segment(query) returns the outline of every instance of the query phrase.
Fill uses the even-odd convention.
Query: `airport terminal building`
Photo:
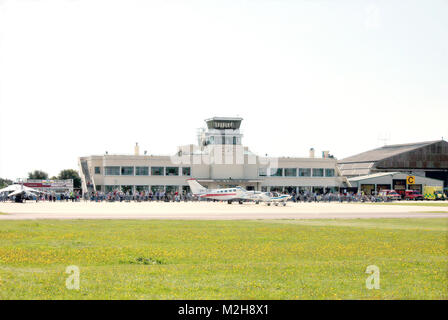
[[[309,157],[300,158],[294,157],[282,157],[272,158],[259,156],[251,152],[248,147],[242,145],[242,134],[240,130],[242,118],[234,117],[216,117],[205,120],[207,127],[199,131],[197,144],[181,146],[170,156],[141,154],[137,143],[132,155],[118,155],[108,154],[79,157],[79,163],[83,192],[90,192],[95,190],[107,193],[116,190],[127,192],[153,191],[151,192],[164,191],[169,193],[180,192],[188,192],[189,188],[186,179],[195,178],[204,186],[210,188],[241,186],[249,190],[296,192],[311,191],[321,193],[329,191],[337,191],[344,186],[347,180],[340,174],[336,160],[327,152],[323,152],[322,157],[317,158],[311,148]]]

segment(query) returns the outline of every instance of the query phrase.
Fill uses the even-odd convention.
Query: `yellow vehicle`
[[[444,200],[444,198],[443,187],[439,186],[425,186],[423,187],[423,191],[424,199],[427,200]]]

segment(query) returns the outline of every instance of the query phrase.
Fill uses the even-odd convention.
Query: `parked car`
[[[424,198],[422,194],[416,190],[406,190],[405,193],[404,199],[407,200],[423,200]]]
[[[441,191],[435,191],[434,194],[435,196],[435,200],[448,200],[448,198],[446,194]]]
[[[401,200],[401,198],[402,198],[400,194],[394,190],[382,190],[379,192],[379,196],[384,198],[388,200]]]

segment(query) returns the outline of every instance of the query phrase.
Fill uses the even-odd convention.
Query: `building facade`
[[[248,147],[242,145],[242,135],[239,129],[243,118],[225,117],[216,117],[206,120],[207,127],[199,131],[197,144],[178,147],[177,152],[171,156],[141,155],[137,144],[133,155],[95,155],[79,158],[79,162],[83,192],[95,190],[105,192],[120,190],[126,192],[146,191],[185,192],[189,191],[187,179],[196,178],[203,185],[208,188],[213,188],[241,186],[249,190],[294,192],[311,191],[321,193],[329,191],[337,191],[344,183],[344,179],[341,175],[337,166],[337,160],[330,156],[328,152],[324,152],[322,158],[314,158],[314,152],[310,152],[309,158],[284,157],[272,158],[258,156],[250,151]]]

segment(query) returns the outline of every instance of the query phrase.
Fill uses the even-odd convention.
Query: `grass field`
[[[23,221],[2,221],[0,225],[0,299],[323,299],[448,299],[448,252],[447,243],[448,219],[359,219],[355,220],[283,220],[235,221],[156,221],[152,220],[134,221],[125,220]],[[80,266],[80,290],[69,290],[65,288],[66,268],[70,265]],[[368,275],[364,272],[369,264],[380,267],[380,290],[367,290],[365,284]]]

